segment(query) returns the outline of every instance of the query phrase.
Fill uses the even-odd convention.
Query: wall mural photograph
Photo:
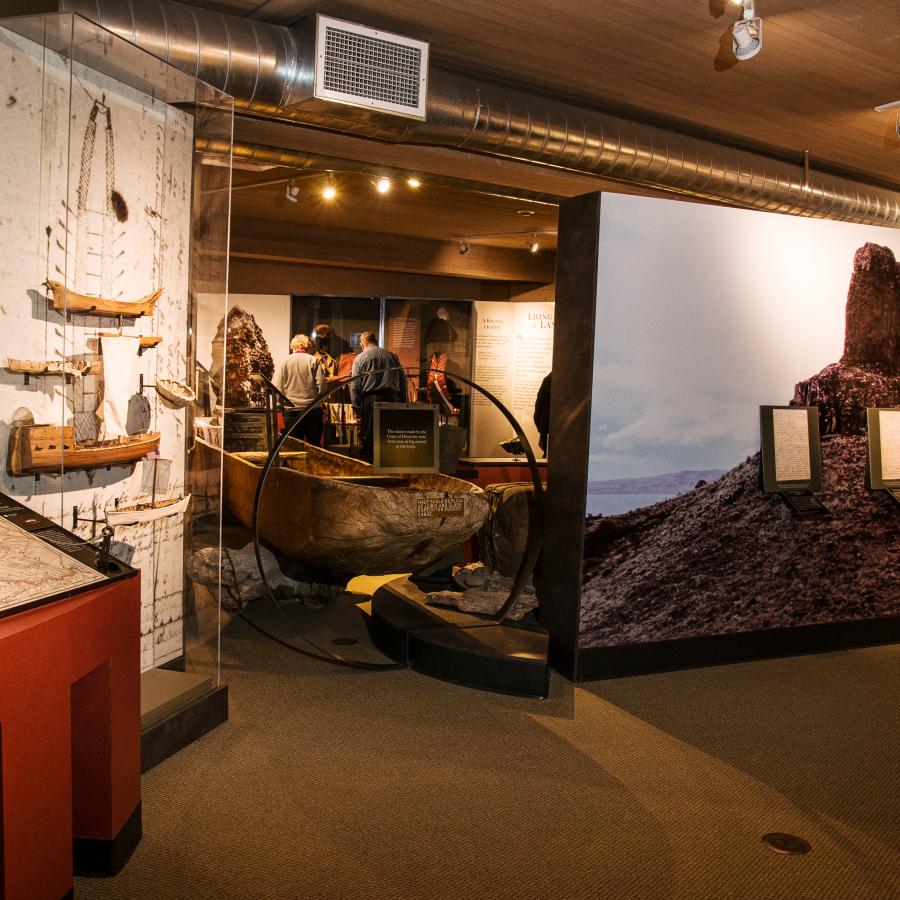
[[[591,648],[882,617],[898,613],[900,554],[898,508],[885,493],[866,489],[866,407],[900,407],[900,240],[893,230],[633,197],[603,195],[579,646]],[[820,498],[832,515],[799,520],[777,494],[764,494],[759,487],[759,407],[788,404],[818,407],[824,486]]]

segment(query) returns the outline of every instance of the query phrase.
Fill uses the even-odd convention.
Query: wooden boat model
[[[63,284],[49,279],[46,283],[50,292],[49,301],[54,310],[85,315],[138,317],[152,314],[156,303],[162,293],[161,288],[135,301],[121,301],[83,295],[67,289]]]
[[[346,575],[414,572],[431,563],[475,533],[485,521],[490,506],[486,494],[475,484],[441,474],[377,475],[369,464],[290,439],[267,477],[260,510],[260,537],[278,550],[317,569]],[[255,493],[267,454],[260,452],[224,453],[224,504],[244,526],[252,528]]]
[[[158,378],[155,385],[158,394],[169,403],[177,408],[182,408],[188,405],[196,399],[196,395],[192,388],[184,383],[169,379],[162,379]]]
[[[10,475],[15,476],[94,468],[132,463],[158,448],[160,439],[159,432],[122,437],[102,442],[80,443],[75,441],[72,427],[66,426],[39,425],[12,427],[10,434],[7,468]]]
[[[84,361],[65,360],[61,361],[28,360],[12,358],[8,358],[5,368],[10,372],[32,376],[54,376],[75,377],[87,374],[92,374],[90,364]]]
[[[165,500],[150,501],[127,506],[122,506],[107,510],[106,517],[107,524],[114,527],[125,525],[131,525],[149,522],[184,512],[187,508],[191,498],[191,493],[181,497]]]

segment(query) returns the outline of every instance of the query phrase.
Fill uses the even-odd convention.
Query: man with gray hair
[[[273,378],[273,384],[286,395],[294,406],[285,409],[285,424],[288,428],[297,419],[312,405],[325,390],[326,379],[324,371],[315,354],[315,345],[307,335],[297,334],[290,341],[291,355],[282,362]],[[292,436],[317,445],[321,443],[323,422],[321,407],[308,414],[299,427],[293,431]]]
[[[377,337],[372,331],[365,331],[360,336],[361,353],[354,359],[351,375],[355,378],[350,385],[352,406],[360,422],[360,436],[363,458],[369,462],[373,461],[373,407],[376,402],[405,402],[407,398],[407,378],[398,358],[394,353],[378,346]]]

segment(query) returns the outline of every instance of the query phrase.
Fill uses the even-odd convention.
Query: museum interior
[[[0,5],[0,199],[0,898],[679,897],[885,898],[898,896],[900,570],[900,9],[874,0],[726,0],[601,4],[340,0],[7,0]]]

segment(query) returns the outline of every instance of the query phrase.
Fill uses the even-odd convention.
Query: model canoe
[[[187,510],[192,494],[187,495],[173,499],[142,503],[107,510],[106,517],[107,524],[114,527],[119,526],[140,524],[179,514]]]
[[[63,284],[49,279],[46,283],[50,292],[49,300],[51,305],[55,310],[85,315],[137,317],[152,314],[156,303],[162,293],[161,288],[135,301],[122,301],[84,295],[67,289]]]
[[[291,439],[268,475],[260,509],[260,538],[285,554],[315,568],[344,575],[416,572],[475,534],[486,518],[489,506],[486,494],[472,483],[441,474],[377,475],[369,464]],[[252,529],[254,499],[266,453],[224,453],[224,499],[227,509],[245,526]]]
[[[10,475],[17,476],[131,464],[159,447],[160,438],[159,432],[122,437],[112,440],[88,443],[75,441],[72,427],[67,426],[33,425],[11,428],[7,467]]]

